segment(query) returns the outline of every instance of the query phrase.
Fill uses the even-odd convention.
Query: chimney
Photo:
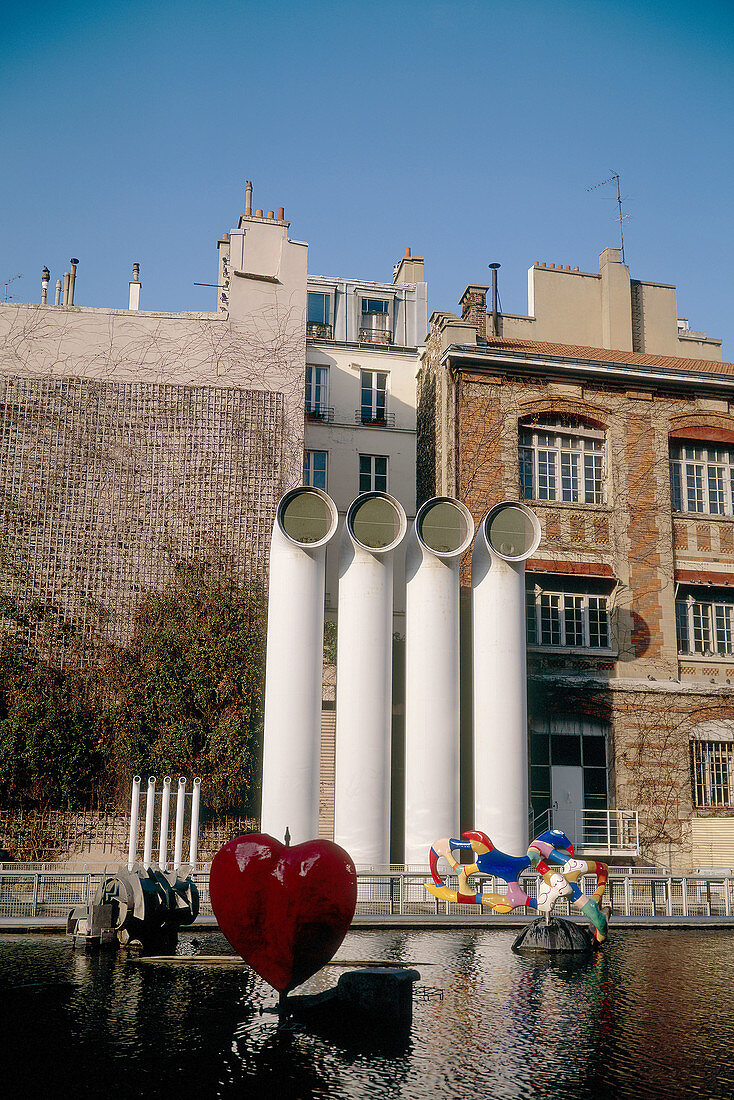
[[[139,276],[139,262],[133,262],[133,268],[132,279],[129,283],[129,310],[139,310],[140,306],[140,296],[141,284]]]
[[[48,300],[48,291],[50,279],[50,271],[45,265],[42,271],[42,293],[41,304],[46,305]]]
[[[423,257],[414,257],[412,256],[410,247],[406,247],[404,255],[394,267],[393,272],[393,283],[418,283],[424,281],[424,262]]]
[[[252,212],[252,194],[253,188],[252,181],[247,180],[246,183],[245,216],[251,216]]]
[[[56,283],[55,292],[55,300],[54,304],[57,306],[61,304],[62,287],[62,283],[60,279],[57,279]]]
[[[486,295],[489,287],[482,285],[469,285],[464,292],[459,303],[462,308],[462,319],[473,324],[480,340],[485,341],[487,333]]]
[[[494,336],[499,336],[498,291],[498,270],[501,265],[498,263],[492,263],[488,265],[491,270],[492,304],[492,332]]]
[[[278,220],[280,221],[284,221],[285,219],[285,212],[283,207],[278,208]]]
[[[64,280],[63,295],[62,304],[65,306],[69,304],[69,295],[70,275],[68,271],[64,275]]]
[[[74,295],[76,272],[77,266],[80,261],[76,258],[71,258],[70,262],[71,266],[67,304],[68,305],[74,305]]]

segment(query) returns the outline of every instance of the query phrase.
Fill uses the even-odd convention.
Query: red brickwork
[[[657,523],[658,505],[654,475],[655,465],[654,436],[650,413],[637,408],[625,417],[626,464],[625,479],[626,494],[629,502],[628,518],[630,587],[635,595],[635,610],[632,629],[632,642],[636,656],[657,657],[661,655],[663,644],[663,631],[660,601],[660,541]]]

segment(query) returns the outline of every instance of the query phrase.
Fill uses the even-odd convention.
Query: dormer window
[[[390,301],[381,299],[367,298],[361,298],[361,319],[359,335],[360,342],[375,343],[392,343],[392,332],[390,326]]]
[[[325,339],[332,339],[332,326],[330,322],[330,297],[329,293],[313,292],[308,292],[307,321],[306,331],[307,337]]]

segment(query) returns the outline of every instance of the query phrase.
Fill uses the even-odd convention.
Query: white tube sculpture
[[[199,819],[200,813],[200,798],[201,780],[199,777],[195,777],[193,782],[190,833],[189,856],[189,861],[192,871],[195,869],[198,847]]]
[[[137,850],[137,840],[141,779],[140,775],[135,775],[132,782],[131,805],[128,859],[128,870],[132,870],[136,860]]]
[[[342,537],[339,572],[339,610],[337,656],[335,813],[334,840],[348,851],[357,865],[384,865],[390,862],[390,815],[392,695],[393,551],[405,537],[407,522],[404,510],[397,500],[383,492],[364,493],[350,504]]]
[[[284,495],[278,506],[271,542],[265,694],[261,830],[282,842],[287,830],[294,845],[318,836],[326,544],[332,539],[338,527],[338,512],[332,500],[317,488],[298,488]]]
[[[170,805],[171,783],[171,776],[164,776],[161,805],[160,829],[159,840],[159,855],[158,862],[161,870],[167,871],[167,858],[168,838]]]
[[[406,674],[405,725],[405,863],[426,865],[430,846],[437,837],[457,836],[459,825],[459,567],[462,554],[469,548],[474,534],[474,522],[466,505],[448,497],[435,497],[420,507],[406,543]]]
[[[186,785],[187,781],[185,777],[180,777],[178,782],[176,804],[174,847],[173,867],[174,871],[178,871],[181,867],[182,859],[184,823],[186,791]]]
[[[474,826],[488,834],[496,848],[516,856],[526,853],[528,842],[528,778],[525,589],[525,561],[536,550],[540,540],[540,524],[534,513],[522,503],[506,502],[492,508],[479,527],[472,558],[473,636],[474,761]]]
[[[146,809],[144,839],[143,867],[147,869],[151,866],[152,858],[153,834],[156,788],[156,777],[150,776],[148,782],[146,797]]]

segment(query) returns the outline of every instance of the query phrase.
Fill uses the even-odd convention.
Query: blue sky
[[[626,200],[625,251],[632,276],[677,284],[679,316],[724,341],[724,358],[734,360],[732,175],[734,6],[731,2],[552,0],[297,2],[155,0],[56,4],[27,2],[4,6],[0,59],[3,170],[0,182],[0,284],[22,272],[7,290],[17,300],[39,300],[41,266],[62,277],[72,255],[79,257],[76,304],[125,306],[132,262],[140,260],[144,309],[214,309],[216,292],[193,284],[216,281],[216,238],[235,224],[244,204],[244,181],[253,179],[255,207],[286,209],[293,238],[310,242],[310,272],[387,280],[406,246],[425,257],[430,309],[453,309],[468,282],[488,282],[487,263],[499,261],[502,305],[507,312],[527,312],[527,268],[536,260],[598,270],[598,252],[619,242],[614,189],[586,190],[619,171]]]

